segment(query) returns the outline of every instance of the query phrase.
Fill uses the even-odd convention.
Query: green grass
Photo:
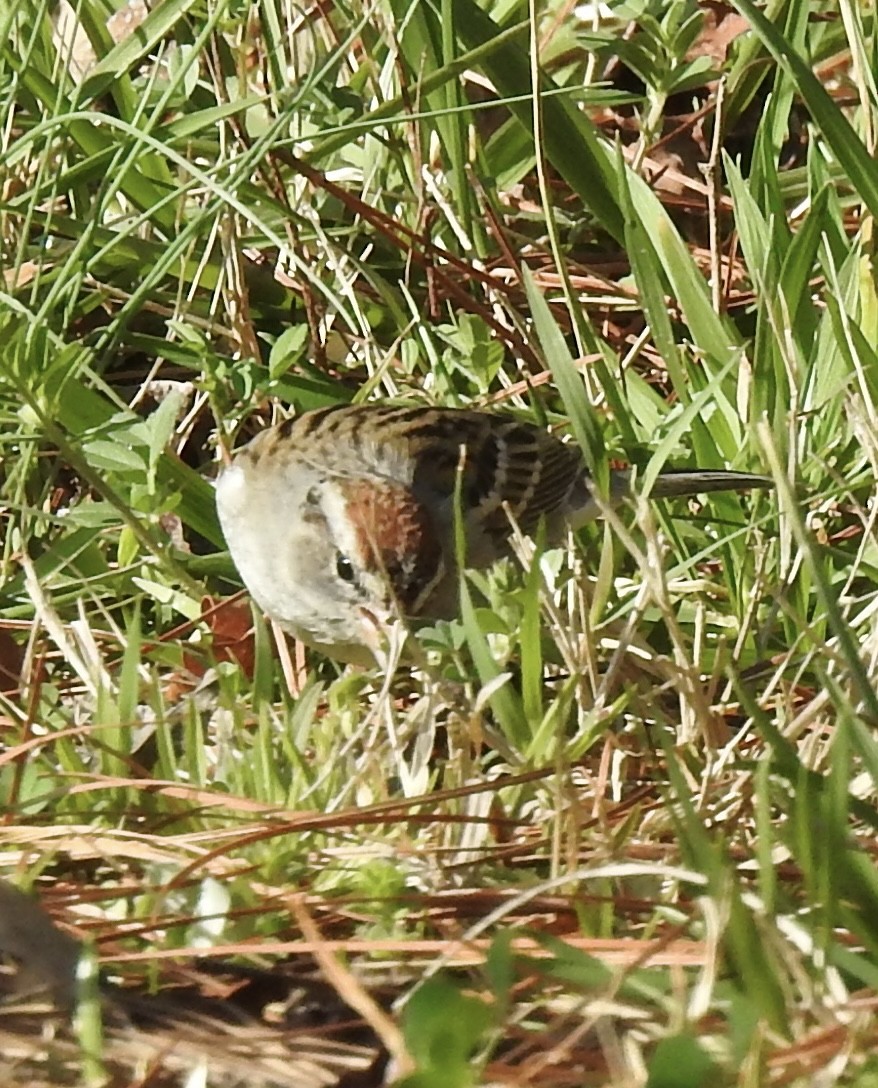
[[[751,28],[723,58],[707,59],[717,34],[695,3],[617,5],[598,27],[562,8],[452,0],[311,8],[166,0],[115,42],[102,0],[82,0],[75,10],[90,48],[55,31],[48,4],[13,4],[0,11],[0,480],[2,877],[39,895],[65,930],[93,942],[103,970],[130,990],[167,995],[208,961],[244,975],[259,968],[288,988],[293,967],[311,964],[349,1008],[334,1036],[391,1052],[400,1084],[449,1088],[484,1083],[650,1085],[878,1085],[873,1015],[878,996],[876,553],[874,511],[878,450],[878,302],[874,274],[875,10],[855,4],[733,4]],[[570,433],[599,480],[617,460],[636,466],[644,487],[663,466],[727,466],[772,475],[777,492],[624,509],[553,552],[521,542],[522,557],[465,581],[461,620],[419,633],[424,666],[388,677],[306,656],[283,667],[273,634],[244,602],[212,508],[213,467],[239,440],[288,413],[352,399],[488,406]],[[43,1069],[38,1031],[20,1083],[130,1083],[138,1062],[161,1049],[98,1021],[93,989],[80,1002],[79,1030]],[[195,1039],[180,1061],[202,1055],[207,1083],[219,1083],[246,1044]],[[278,1084],[256,1060],[234,1069],[242,1084]],[[303,1045],[273,1020],[278,1045]]]

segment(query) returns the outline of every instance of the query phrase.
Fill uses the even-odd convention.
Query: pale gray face
[[[390,446],[379,459],[380,445],[364,443],[363,458],[333,455],[323,445],[316,451],[284,424],[259,435],[236,455],[232,465],[221,473],[217,486],[217,510],[236,568],[259,607],[299,639],[346,660],[363,656],[363,644],[372,647],[381,639],[376,629],[397,617],[419,616],[446,575],[445,547],[447,532],[435,519],[432,511],[411,492],[409,466],[398,466]],[[361,648],[357,656],[348,649],[352,646]]]
[[[362,569],[363,557],[356,551],[348,555],[352,543],[343,532],[341,541],[335,523],[339,505],[333,502],[334,490],[306,467],[296,474],[295,482],[266,479],[263,469],[255,473],[246,456],[240,457],[220,475],[217,485],[217,509],[234,563],[256,603],[274,620],[310,646],[331,647],[335,656],[351,657],[338,651],[348,645],[363,647],[363,607],[380,615],[387,612],[387,600],[380,581]]]

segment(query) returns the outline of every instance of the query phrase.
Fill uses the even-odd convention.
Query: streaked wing
[[[450,410],[431,412],[429,419],[411,424],[421,444],[414,482],[414,490],[427,489],[440,500],[453,500],[459,467],[462,472],[463,499],[470,521],[492,536],[507,538],[509,534],[507,508],[525,532],[533,532],[542,516],[550,518],[565,511],[569,494],[583,470],[578,452],[537,427],[508,418],[473,411]]]

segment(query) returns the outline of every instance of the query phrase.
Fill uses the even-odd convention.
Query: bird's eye
[[[342,581],[350,583],[355,582],[355,572],[351,562],[343,553],[338,553],[336,560],[336,572],[338,576]]]

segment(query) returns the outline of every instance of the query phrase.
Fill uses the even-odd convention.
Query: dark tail
[[[679,470],[660,473],[648,497],[656,499],[687,496],[717,491],[740,491],[754,489],[771,489],[775,485],[770,477],[760,475],[721,470]]]
[[[771,478],[754,474],[720,470],[682,470],[661,473],[656,480],[649,497],[655,499],[690,496],[708,492],[757,489],[771,489],[774,485]],[[594,497],[591,481],[584,475],[568,499],[569,505],[567,520],[574,529],[600,515],[600,508]],[[612,470],[610,480],[610,505],[617,506],[632,494],[631,472],[627,470]]]

